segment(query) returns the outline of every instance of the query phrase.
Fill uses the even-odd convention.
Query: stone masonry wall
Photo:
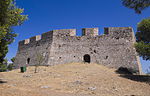
[[[14,61],[16,68],[18,68],[24,66],[26,66],[38,64],[38,59],[37,59],[39,55],[42,55],[44,57],[43,61],[41,65],[45,65],[47,64],[50,52],[51,44],[52,44],[52,40],[53,32],[51,31],[49,32],[44,33],[41,35],[37,35],[39,36],[32,37],[29,39],[24,40],[19,42],[19,45],[17,54],[15,58],[15,63]]]
[[[31,61],[30,61],[29,65],[35,65],[36,63],[36,59],[35,59],[37,51],[45,55],[45,60],[42,65],[52,65],[69,63],[74,62],[84,62],[84,56],[86,55],[90,56],[90,62],[95,63],[101,64],[106,66],[115,68],[124,67],[131,68],[136,70],[139,71],[141,70],[139,66],[138,65],[140,64],[137,59],[137,54],[133,46],[134,46],[135,40],[133,33],[133,29],[130,27],[108,27],[110,28],[105,28],[105,34],[101,35],[98,35],[98,28],[84,28],[83,31],[82,36],[76,36],[76,29],[72,29],[54,30],[50,32],[44,37],[42,33],[43,39],[42,37],[39,41],[33,40],[33,42],[36,41],[36,43],[32,43],[32,38],[30,38],[31,43],[26,44],[25,45],[25,41],[21,41],[19,44],[19,49],[16,58],[17,58],[16,63],[20,65],[21,66],[27,62],[27,58],[30,58]],[[47,40],[48,37],[46,36],[51,36]],[[26,42],[29,42],[29,40],[26,40]],[[39,45],[38,47],[37,45],[37,41]],[[23,42],[24,44],[20,44]],[[43,40],[44,38],[45,37],[45,40]]]

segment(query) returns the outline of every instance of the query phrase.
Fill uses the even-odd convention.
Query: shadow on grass
[[[120,77],[126,78],[134,81],[147,83],[148,84],[150,85],[150,76],[146,75],[138,75],[124,74],[120,74]]]
[[[0,84],[5,83],[6,83],[8,82],[1,79],[0,80]]]
[[[121,74],[118,76],[128,79],[139,82],[143,82],[149,84],[150,86],[150,76],[148,75],[140,75],[126,74]]]
[[[149,84],[150,86],[150,75],[135,75],[133,74],[137,72],[135,70],[121,67],[120,68],[116,70],[116,73],[121,75],[118,76],[128,79],[139,82],[143,82]]]

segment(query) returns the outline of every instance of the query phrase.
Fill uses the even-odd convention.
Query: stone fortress
[[[38,35],[25,40],[19,42],[19,45],[15,61],[15,66],[18,68],[24,66],[37,64],[37,54],[41,54],[44,59],[41,64],[42,65],[52,65],[69,63],[76,62],[80,62],[95,63],[104,65],[108,67],[117,68],[123,67],[128,68],[130,68],[136,70],[137,72],[141,72],[141,65],[139,61],[139,58],[134,47],[135,39],[133,29],[130,27],[107,27],[109,28],[104,28],[104,34],[102,35],[98,35],[98,28],[86,28],[82,29],[82,36],[76,36],[76,29],[72,29],[54,30],[41,34],[43,35]]]

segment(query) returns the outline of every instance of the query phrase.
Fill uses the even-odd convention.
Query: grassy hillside
[[[93,64],[73,63],[69,64],[66,64],[53,66],[45,67],[39,67],[38,73],[34,73],[35,66],[29,67],[27,68],[27,72],[23,73],[20,73],[20,70],[14,70],[10,72],[4,72],[0,73],[0,82],[1,80],[0,87],[0,96],[150,96],[150,85],[143,82],[134,81],[123,77],[120,77],[120,75],[115,73],[115,69],[110,69],[105,67],[101,65]],[[6,82],[1,82],[3,81],[8,81]]]

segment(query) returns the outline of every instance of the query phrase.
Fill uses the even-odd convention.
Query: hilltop
[[[32,66],[27,68],[27,72],[21,74],[19,69],[18,69],[8,72],[4,72],[0,73],[0,81],[8,81],[4,83],[0,82],[0,95],[3,96],[149,96],[150,92],[150,85],[143,82],[134,81],[126,78],[120,77],[120,74],[116,74],[115,69],[111,69],[106,67],[102,65],[94,64],[75,63],[71,63],[69,64],[63,64],[54,66],[50,66],[46,67],[42,66],[38,68],[38,73],[34,73],[34,68],[36,67]]]

